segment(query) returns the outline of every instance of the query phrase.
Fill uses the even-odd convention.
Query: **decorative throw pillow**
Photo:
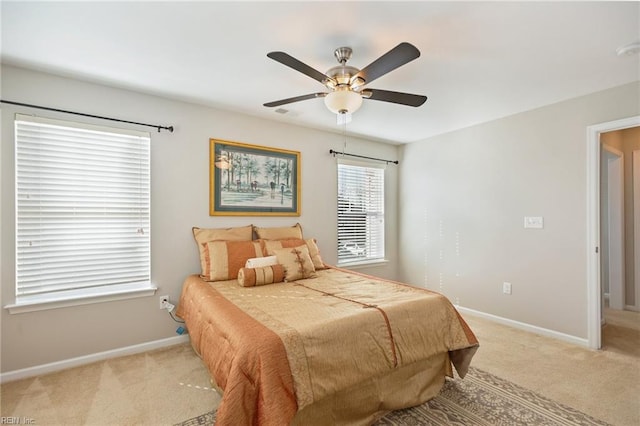
[[[204,244],[210,241],[222,240],[229,241],[252,241],[253,224],[248,226],[231,228],[212,228],[208,229],[204,228],[194,227],[192,229],[193,234],[196,241],[199,252],[201,264],[201,274],[206,276],[205,267]]]
[[[260,239],[275,240],[295,238],[302,239],[303,237],[301,225],[297,222],[294,226],[288,227],[275,227],[263,228],[254,226],[254,230],[259,240]]]
[[[295,247],[306,244],[309,250],[309,254],[316,270],[320,270],[326,268],[322,259],[315,239],[306,239],[306,240],[295,238],[290,239],[276,240],[267,240],[263,241],[266,255],[270,256],[274,254],[274,250],[284,248]]]
[[[239,271],[246,263],[249,258],[263,257],[262,247],[260,243],[255,241],[211,241],[204,244],[205,268],[202,277],[204,280],[213,281],[236,279]]]
[[[241,268],[238,273],[238,282],[241,286],[246,287],[258,286],[275,283],[283,282],[284,280],[285,273],[283,265],[275,264],[275,265],[253,268]]]
[[[261,257],[248,259],[244,266],[247,268],[255,268],[269,266],[278,264],[276,255],[270,255],[272,256]]]
[[[314,265],[310,257],[308,248],[305,244],[297,247],[277,249],[273,251],[276,256],[279,264],[283,265],[285,272],[285,281],[289,282],[301,279],[316,277]]]

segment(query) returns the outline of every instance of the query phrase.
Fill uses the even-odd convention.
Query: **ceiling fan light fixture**
[[[332,90],[336,88],[338,84],[337,81],[332,78],[330,78],[325,80],[324,79],[323,83],[326,87]]]
[[[350,88],[353,90],[357,90],[364,86],[366,82],[365,81],[363,78],[359,77],[354,77],[351,82],[350,84]]]
[[[347,113],[351,114],[358,110],[362,104],[363,100],[359,93],[349,90],[337,90],[325,95],[324,101],[327,108],[335,114]]]

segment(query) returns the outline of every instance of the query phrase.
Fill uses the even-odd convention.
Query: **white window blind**
[[[148,133],[91,126],[81,124],[17,115],[15,123],[16,151],[17,218],[16,243],[16,304],[68,300],[133,291],[150,286],[150,138]]]
[[[347,162],[341,160],[338,164],[338,263],[344,263],[375,260],[381,260],[385,257],[384,243],[384,166],[369,165]]]

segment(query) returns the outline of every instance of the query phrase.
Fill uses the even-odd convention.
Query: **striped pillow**
[[[235,279],[237,278],[239,270],[244,267],[249,258],[263,257],[263,253],[261,245],[259,241],[211,241],[203,244],[204,260],[204,271],[202,278],[207,281],[217,281]]]
[[[253,224],[242,227],[228,228],[205,228],[193,227],[192,232],[198,248],[200,258],[202,275],[206,275],[206,257],[204,251],[204,244],[210,241],[224,240],[227,241],[252,241]]]
[[[285,272],[283,265],[278,264],[268,266],[253,268],[241,268],[238,273],[238,283],[244,287],[250,287],[282,282],[284,281]]]

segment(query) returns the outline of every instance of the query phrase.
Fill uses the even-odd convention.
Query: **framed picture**
[[[210,139],[210,215],[261,216],[300,216],[300,152],[259,146],[215,139]]]

